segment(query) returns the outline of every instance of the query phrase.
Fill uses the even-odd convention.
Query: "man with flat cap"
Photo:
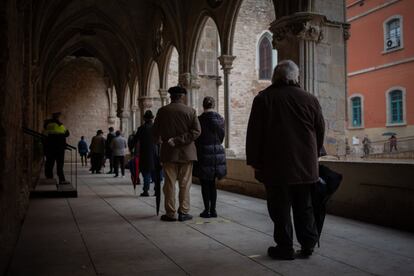
[[[187,91],[184,87],[175,86],[168,89],[171,99],[171,103],[159,109],[154,123],[153,130],[154,140],[162,142],[161,146],[160,159],[163,165],[165,176],[165,180],[163,190],[165,198],[165,208],[166,214],[161,216],[161,220],[166,221],[176,221],[175,211],[175,184],[178,180],[179,188],[179,197],[178,220],[183,221],[193,219],[189,213],[190,205],[190,200],[189,193],[191,184],[192,176],[193,161],[197,160],[196,148],[194,142],[201,133],[201,127],[194,108],[188,107],[185,103]]]
[[[155,174],[157,155],[157,145],[153,139],[153,121],[154,117],[151,110],[146,110],[143,116],[144,122],[137,130],[134,140],[135,149],[139,151],[138,153],[139,157],[139,168],[144,180],[143,191],[140,195],[144,197],[149,196],[150,185],[152,178],[155,178]]]
[[[56,161],[57,173],[59,180],[59,184],[69,184],[65,179],[63,170],[64,162],[64,158],[66,146],[66,137],[69,137],[69,132],[59,119],[62,113],[56,112],[52,114],[52,119],[46,120],[44,123],[44,129],[43,133],[46,137],[44,143],[44,150],[46,158],[45,167],[45,174],[46,178],[53,179],[53,170],[54,164]]]

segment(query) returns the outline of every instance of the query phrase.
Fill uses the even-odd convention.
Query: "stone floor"
[[[317,249],[313,257],[307,260],[281,261],[272,260],[266,256],[267,247],[272,245],[272,224],[267,214],[265,201],[219,190],[218,207],[219,219],[202,219],[198,217],[189,222],[162,222],[155,214],[155,197],[142,198],[135,195],[128,178],[114,178],[109,175],[92,175],[81,169],[79,181],[79,197],[67,199],[32,199],[9,270],[8,275],[196,275],[367,275],[414,275],[414,234],[407,233],[333,216],[328,216],[321,241],[321,247]],[[202,204],[199,186],[193,185],[191,189],[192,215],[200,214]],[[137,195],[142,187],[138,186]]]

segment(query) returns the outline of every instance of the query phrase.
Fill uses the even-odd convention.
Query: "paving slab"
[[[108,174],[92,175],[84,168],[79,173],[78,198],[32,199],[9,270],[7,275],[182,275],[364,275],[414,275],[414,234],[338,217],[328,215],[321,240],[321,246],[309,260],[275,261],[266,256],[267,247],[273,245],[273,225],[267,213],[266,201],[219,190],[217,209],[219,217],[207,219],[197,217],[203,208],[200,186],[194,184],[191,189],[191,209],[194,219],[186,222],[161,222],[155,212],[155,197],[138,197],[142,189],[141,185],[134,191],[128,175],[124,178],[114,178]],[[165,212],[161,203],[161,213]]]

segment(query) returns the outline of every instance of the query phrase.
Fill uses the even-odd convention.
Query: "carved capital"
[[[188,73],[184,73],[179,76],[179,85],[186,88],[189,88],[191,83],[191,74],[187,72]]]
[[[146,96],[142,96],[144,97],[139,97],[138,102],[139,100],[139,104],[142,110],[146,110],[151,108],[153,105],[153,98]]]
[[[299,12],[289,16],[283,17],[271,23],[270,30],[273,34],[273,47],[277,49],[288,44],[293,41],[305,40],[319,42],[323,39],[323,28],[327,20],[325,16],[320,14],[304,12]]]
[[[111,124],[115,124],[116,120],[116,116],[115,115],[112,115],[108,116],[108,123]]]
[[[237,56],[226,55],[222,55],[217,59],[219,60],[221,67],[222,65],[222,70],[226,73],[230,73],[230,72],[233,67],[232,66],[233,62],[236,57]]]
[[[194,89],[199,89],[201,85],[200,84],[200,80],[197,75],[192,75],[191,78],[191,88]]]
[[[136,105],[132,105],[131,108],[131,110],[132,112],[136,112],[139,108],[140,107]]]
[[[168,90],[166,89],[162,89],[161,87],[158,91],[161,98],[167,98],[168,94]]]

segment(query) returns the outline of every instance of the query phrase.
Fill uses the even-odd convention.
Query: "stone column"
[[[342,22],[328,20],[324,15],[308,12],[299,12],[289,16],[283,17],[273,22],[270,27],[273,34],[273,46],[277,49],[280,59],[291,59],[299,65],[300,69],[300,81],[301,85],[304,89],[318,97],[326,121],[325,144],[328,154],[339,155],[345,155],[345,116],[346,94],[346,53],[345,42],[349,35],[349,24]]]
[[[219,57],[218,58],[219,62],[222,67],[224,78],[224,103],[225,119],[226,125],[225,123],[226,132],[225,141],[225,145],[226,149],[231,148],[230,141],[230,132],[232,120],[231,122],[231,117],[230,92],[229,77],[232,67],[233,60],[235,59],[235,56],[227,55],[223,55]]]
[[[168,104],[168,94],[167,89],[160,88],[158,91],[160,95],[161,101],[161,106],[164,106]]]
[[[186,104],[189,105],[189,104],[192,105],[192,101],[191,84],[191,73],[186,72],[188,73],[183,73],[179,75],[179,85],[187,90],[188,94],[186,98]]]
[[[309,92],[317,96],[317,74],[316,65],[317,61],[316,54],[316,44],[320,42],[323,38],[323,28],[327,20],[325,16],[314,13],[300,12],[288,17],[283,17],[279,20],[274,21],[271,25],[270,30],[273,34],[273,46],[280,52],[280,56],[284,59],[289,58],[294,60],[300,68],[300,82],[302,87]]]
[[[196,110],[197,114],[199,114],[201,108],[199,102],[199,92],[198,92],[200,88],[200,80],[197,75],[191,75],[191,91],[192,107]]]
[[[124,137],[128,137],[130,133],[130,110],[123,110],[120,115],[120,123],[121,123],[120,127]]]
[[[136,124],[137,122],[136,117],[138,108],[140,108],[136,105],[132,105],[134,106],[131,106],[131,110],[132,122],[132,130],[136,130],[137,128],[137,124]]]
[[[139,105],[141,113],[140,116],[140,122],[142,125],[143,116],[146,110],[151,109],[151,108],[153,105],[153,99],[151,97],[147,96],[142,96],[138,98]]]

